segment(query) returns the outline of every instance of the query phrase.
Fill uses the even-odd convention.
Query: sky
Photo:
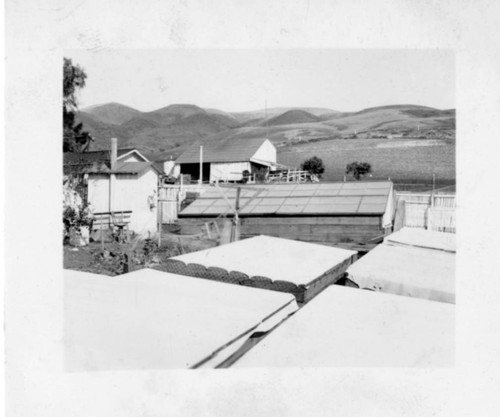
[[[423,105],[442,109],[455,108],[455,78],[454,55],[451,50],[424,50],[356,49],[348,50],[320,49],[171,49],[167,50],[67,50],[64,55],[84,69],[87,74],[86,86],[78,95],[80,108],[112,102],[120,103],[142,111],[151,111],[173,104],[190,104],[232,112],[278,107],[322,107],[340,111],[356,111],[380,105],[405,104]]]

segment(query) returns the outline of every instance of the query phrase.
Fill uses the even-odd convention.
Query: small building
[[[378,181],[362,182],[356,182],[249,185],[241,188],[238,213],[240,221],[240,236],[244,238],[261,235],[266,235],[329,245],[368,243],[375,240],[381,241],[383,237],[392,231],[395,210],[393,184],[389,181]],[[222,224],[223,217],[234,217],[237,187],[218,187],[206,192],[179,213],[179,223],[186,233],[196,233],[203,222],[216,221]]]
[[[157,209],[157,192],[159,180],[161,173],[155,166],[141,155],[138,151],[132,150],[125,152],[119,158],[116,139],[113,139],[109,160],[103,160],[97,165],[93,164],[83,170],[87,178],[87,201],[91,206],[95,215],[101,219],[105,218],[109,225],[112,221],[111,213],[115,213],[123,219],[125,214],[128,229],[140,235],[146,236],[157,231],[158,218]],[[101,222],[94,223],[94,228],[100,228]]]
[[[233,368],[310,367],[409,367],[419,368],[454,367],[455,305],[350,288],[333,284],[287,320],[264,339],[232,364]]]
[[[356,259],[357,253],[353,251],[274,237],[264,236],[259,236],[212,248],[182,255],[171,258],[162,265],[170,272],[234,284],[248,286],[294,294],[298,302],[304,303],[309,301],[328,286],[340,280],[346,270]]]
[[[293,295],[252,288],[235,286],[148,269],[143,269],[115,277],[111,277],[70,270],[64,270],[64,330],[65,370],[69,372],[78,371],[141,370],[192,368],[214,368],[235,354],[256,333],[266,333],[298,309]]]
[[[442,232],[437,232],[414,228],[404,228],[386,237],[383,244],[378,246],[350,267],[347,271],[349,280],[358,287],[410,297],[414,297],[455,304],[455,273],[456,243],[454,234]]]
[[[192,147],[179,156],[175,163],[180,166],[179,170],[181,174],[189,174],[193,180],[200,180],[200,160],[202,164],[202,181],[207,182],[233,182],[243,180],[245,170],[251,175],[264,175],[276,166],[277,158],[277,152],[275,147],[268,139],[262,138],[251,138],[247,139],[235,139]]]

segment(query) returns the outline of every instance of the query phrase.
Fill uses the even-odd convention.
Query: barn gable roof
[[[347,182],[331,183],[260,185],[246,186],[241,190],[239,215],[243,217],[248,216],[264,216],[275,215],[279,216],[356,215],[384,215],[392,190],[392,181],[371,181],[369,182]],[[208,191],[179,213],[179,217],[214,217],[224,214],[231,214],[234,206],[236,195],[236,187],[223,187]],[[229,208],[228,199],[232,206]]]
[[[235,138],[222,142],[203,144],[203,162],[207,163],[224,162],[243,162],[250,161],[251,159],[266,140],[266,138],[234,139]],[[176,161],[177,164],[194,163],[199,163],[200,159],[200,150],[199,146],[194,146],[185,151]]]

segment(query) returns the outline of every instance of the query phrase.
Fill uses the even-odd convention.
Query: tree
[[[63,77],[63,152],[83,152],[89,149],[90,142],[94,140],[89,133],[84,131],[82,123],[75,124],[75,116],[78,109],[77,93],[81,89],[85,87],[85,83],[87,76],[84,70],[79,65],[73,65],[72,60],[68,58],[64,58]]]
[[[358,180],[362,179],[364,176],[370,174],[372,171],[371,166],[369,163],[363,162],[356,162],[358,161],[346,165],[346,169],[345,173],[348,174],[352,174],[355,179]]]
[[[301,165],[301,169],[305,171],[309,171],[310,173],[315,175],[319,178],[322,178],[321,177],[324,172],[325,171],[324,166],[322,159],[317,157],[318,156],[314,156],[304,161]]]

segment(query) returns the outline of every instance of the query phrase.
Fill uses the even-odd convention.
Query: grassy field
[[[370,163],[373,171],[373,178],[390,178],[396,183],[417,183],[432,184],[433,173],[436,175],[436,186],[446,186],[455,183],[455,143],[451,141],[428,139],[361,139],[345,140],[339,139],[295,145],[289,148],[285,147],[278,150],[278,161],[288,166],[297,167],[306,159],[316,155],[322,159],[325,166],[324,181],[342,181],[347,163],[357,161]]]

